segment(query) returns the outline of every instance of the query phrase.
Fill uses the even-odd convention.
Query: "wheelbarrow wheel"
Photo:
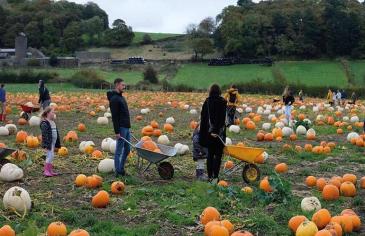
[[[242,176],[243,180],[247,183],[252,183],[256,181],[260,178],[260,171],[258,167],[254,164],[247,164],[243,169]]]
[[[172,165],[168,162],[163,162],[159,164],[158,165],[158,172],[161,178],[167,180],[172,179],[174,174],[174,169]]]

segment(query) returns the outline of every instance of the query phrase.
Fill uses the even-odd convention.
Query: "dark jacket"
[[[42,148],[46,148],[47,150],[51,150],[52,148],[52,130],[50,122],[47,120],[42,120],[40,125],[42,136]],[[60,148],[61,147],[60,143],[60,139],[58,129],[57,130],[57,138],[55,146],[56,148]]]
[[[6,92],[4,88],[0,88],[0,102],[6,102]]]
[[[193,160],[196,161],[200,159],[206,159],[207,157],[207,149],[201,146],[199,141],[200,137],[199,132],[199,128],[196,128],[193,133],[192,142],[193,140]]]
[[[49,93],[48,89],[46,87],[42,86],[39,89],[39,98],[38,103],[43,103],[43,102],[51,99]]]
[[[290,105],[288,104],[292,105],[294,102],[295,101],[294,96],[290,95],[288,96],[283,96],[283,101],[285,105]]]
[[[222,96],[209,96],[205,101],[202,108],[201,115],[200,134],[200,138],[199,142],[203,147],[212,148],[223,148],[224,144],[220,141],[218,137],[216,138],[212,137],[210,133],[220,134],[221,138],[225,142],[226,137],[226,133],[225,124],[227,103]],[[209,116],[208,113],[208,104],[209,106]],[[210,122],[208,121],[210,117]]]
[[[120,129],[121,127],[126,128],[131,128],[129,109],[126,101],[122,94],[118,93],[117,92],[113,90],[114,91],[108,91],[107,93],[107,97],[109,101],[109,105],[112,116],[113,125],[115,133],[116,134],[120,133]]]

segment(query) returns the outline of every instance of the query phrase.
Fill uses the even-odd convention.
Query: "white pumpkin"
[[[349,141],[350,143],[351,139],[355,138],[358,138],[359,136],[359,134],[355,132],[350,132],[347,136],[347,141]]]
[[[103,151],[110,151],[109,146],[110,146],[110,142],[114,140],[110,138],[106,138],[102,140],[101,147]]]
[[[230,138],[226,137],[226,145],[232,145],[232,140]]]
[[[105,112],[106,110],[106,109],[104,105],[100,105],[99,108],[100,111]]]
[[[15,134],[17,132],[17,128],[15,124],[8,124],[4,126],[6,127],[4,128],[7,128],[9,132],[9,135]]]
[[[149,108],[144,108],[146,109],[141,109],[140,113],[143,114],[147,114],[151,111],[150,110]]]
[[[177,153],[177,154],[182,155],[183,155],[189,152],[189,147],[186,145],[180,143],[176,143],[178,144],[175,144],[174,148],[176,149]]]
[[[308,131],[306,133],[306,135],[310,135],[311,134],[315,136],[316,136],[316,133],[314,129],[312,128],[308,129]]]
[[[301,125],[299,125],[296,130],[296,134],[299,135],[306,135],[307,131],[305,127]]]
[[[40,117],[34,116],[32,116],[29,120],[29,124],[31,127],[35,127],[40,125],[41,120]]]
[[[317,115],[316,120],[317,121],[324,121],[324,116],[322,115]]]
[[[352,123],[359,122],[359,117],[357,116],[352,116],[350,120]]]
[[[240,131],[240,127],[236,125],[231,125],[229,128],[229,132],[232,132],[238,134]]]
[[[0,136],[8,136],[10,134],[8,129],[6,127],[2,126],[0,128]]]
[[[349,117],[347,116],[345,116],[341,119],[346,122],[349,121]]]
[[[293,132],[292,128],[288,127],[284,127],[282,130],[282,132],[284,137],[289,137]]]
[[[6,182],[11,182],[17,180],[19,180],[23,178],[23,170],[16,165],[11,163],[8,163],[3,166],[2,167],[0,171],[0,180]]]
[[[183,106],[183,107],[184,110],[188,110],[190,106],[186,104]]]
[[[310,126],[312,124],[311,120],[310,120],[307,118],[306,117],[303,121],[308,123]]]
[[[190,114],[195,115],[197,114],[197,110],[195,109],[191,109],[189,112]]]
[[[313,112],[319,112],[319,108],[316,106],[313,107]]]
[[[266,115],[270,115],[271,111],[272,110],[264,110],[263,114]]]
[[[268,120],[270,121],[274,118],[275,118],[277,117],[273,114],[269,114],[271,115],[268,115]]]
[[[315,212],[321,209],[321,204],[318,198],[316,197],[305,197],[307,198],[303,198],[301,202],[301,208],[303,212]]]
[[[243,109],[241,108],[237,108],[237,112],[240,114],[244,113],[243,112]]]
[[[159,136],[157,141],[159,144],[168,145],[170,143],[169,139],[167,135],[163,135]]]
[[[29,193],[24,189],[20,187],[16,186],[15,186],[6,191],[6,192],[3,198],[3,204],[5,209],[13,210],[14,209],[19,213],[23,214],[24,212],[28,212],[31,208],[31,199]]]
[[[264,161],[265,163],[269,157],[269,155],[266,151],[263,153]]]
[[[263,123],[262,128],[264,130],[270,130],[271,128],[271,123]]]
[[[112,140],[111,142],[110,140],[109,147],[109,151],[113,154],[115,154],[116,148],[116,144],[117,144],[116,140]]]
[[[82,141],[79,146],[79,150],[83,153],[84,152],[86,147],[89,146],[95,146],[94,142],[92,141]]]
[[[307,106],[303,105],[298,108],[301,110],[305,110],[307,108],[305,107]]]
[[[275,127],[278,128],[283,128],[285,126],[283,122],[281,121],[277,122],[276,121]]]
[[[251,113],[252,112],[252,108],[250,107],[246,107],[245,112],[247,113]]]
[[[166,119],[166,123],[173,124],[175,123],[175,119],[173,117],[169,117]]]
[[[115,171],[114,159],[103,159],[103,161],[102,159],[98,165],[98,168],[97,168],[99,172],[104,173],[111,173]]]
[[[261,115],[261,113],[262,115],[264,111],[263,106],[262,108],[261,106],[257,108],[257,112],[256,113]]]
[[[111,118],[112,117],[111,113],[107,112],[105,112],[104,115],[104,117],[109,118]]]
[[[97,120],[97,124],[102,125],[107,125],[108,123],[108,118],[106,117],[98,117]]]

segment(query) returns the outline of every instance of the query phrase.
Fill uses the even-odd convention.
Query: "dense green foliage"
[[[16,71],[10,70],[1,70],[0,73],[0,83],[38,83],[39,80],[42,80],[46,82],[56,77],[57,75],[56,73],[52,72],[41,71],[25,70]]]
[[[216,46],[220,48],[226,56],[237,56],[247,58],[267,56],[275,56],[283,58],[293,57],[302,58],[314,58],[326,56],[330,57],[343,56],[351,56],[355,58],[363,57],[365,53],[365,4],[355,0],[285,0],[261,1],[258,3],[254,3],[250,0],[239,0],[237,6],[230,6],[224,9],[221,14],[217,17],[220,23],[214,35]]]
[[[127,26],[123,20],[118,19],[113,23],[113,27],[109,29],[108,15],[97,4],[90,2],[84,5],[77,4],[72,2],[62,1],[38,0],[24,1],[26,0],[19,0],[15,1],[8,1],[8,5],[0,6],[0,47],[14,47],[14,40],[17,34],[24,31],[28,37],[28,46],[36,48],[40,48],[47,54],[68,54],[83,47],[94,46],[124,46],[128,45],[132,42],[134,35],[131,28]]]

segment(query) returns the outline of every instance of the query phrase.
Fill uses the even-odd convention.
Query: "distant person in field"
[[[231,85],[231,86],[227,91],[224,96],[224,98],[227,102],[227,126],[233,125],[235,120],[235,116],[236,110],[239,105],[241,98],[241,97],[236,86],[235,85]]]
[[[357,97],[355,92],[352,92],[351,97],[351,104],[355,105],[357,100]]]
[[[288,86],[286,86],[282,95],[284,104],[285,106],[285,115],[289,126],[291,123],[291,116],[292,106],[295,100],[294,97],[291,92]]]
[[[51,102],[51,98],[49,92],[49,90],[47,89],[43,80],[39,80],[39,98],[38,103],[39,103],[43,110],[47,108],[50,104]]]
[[[302,102],[304,102],[304,97],[303,90],[299,90],[301,91],[298,93],[299,100]]]
[[[206,177],[204,173],[206,158],[207,160],[207,155],[208,151],[207,148],[201,146],[200,143],[200,124],[198,124],[198,125],[194,130],[192,139],[193,143],[193,159],[196,163],[196,178],[199,180],[206,180]]]
[[[336,106],[337,104],[337,95],[335,91],[333,91],[333,96],[332,94],[333,100],[333,105]]]
[[[340,90],[337,90],[336,98],[337,104],[335,105],[341,105],[341,100],[342,98]]]
[[[225,122],[226,116],[227,102],[221,95],[221,90],[218,84],[213,84],[209,90],[209,96],[205,101],[202,108],[201,114],[200,137],[199,141],[200,145],[208,149],[207,166],[208,177],[210,182],[217,183],[218,181],[221,163],[223,152],[224,144],[226,137],[226,127]]]
[[[46,152],[46,159],[44,169],[44,176],[49,177],[50,177],[58,175],[58,173],[54,172],[53,169],[53,164],[52,164],[54,157],[55,148],[59,148],[61,147],[59,134],[55,121],[55,114],[53,108],[49,107],[48,107],[43,110],[42,115],[41,114],[42,120],[40,125],[42,136],[42,148],[44,148]]]
[[[331,89],[329,89],[327,95],[327,99],[329,104],[332,106],[334,105],[333,100],[333,91],[332,93]]]
[[[114,130],[116,137],[117,142],[115,154],[114,158],[115,170],[117,176],[119,175],[123,176],[127,175],[125,171],[125,163],[130,152],[130,145],[124,140],[130,141],[130,129],[131,127],[130,116],[127,102],[123,95],[123,92],[126,86],[123,79],[117,78],[114,81],[115,90],[107,92],[107,97],[109,101],[109,106],[111,111]]]
[[[341,94],[342,105],[345,105],[347,97],[347,94],[345,90],[343,88]]]
[[[0,95],[1,111],[1,117],[2,119],[0,121],[5,121],[6,109],[6,91],[4,87],[6,86],[3,84],[1,84],[0,89]]]

